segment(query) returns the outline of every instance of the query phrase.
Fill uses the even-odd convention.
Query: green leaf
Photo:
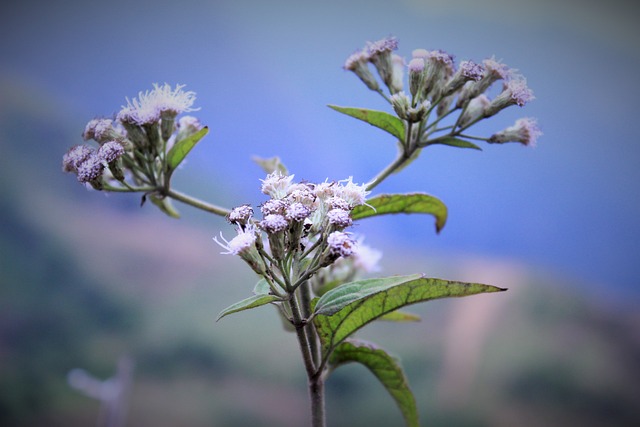
[[[482,149],[477,145],[469,141],[457,138],[451,137],[446,137],[442,138],[438,138],[432,141],[427,141],[424,146],[433,145],[437,145],[437,144],[450,146],[462,148],[469,148],[478,150],[482,151]]]
[[[255,284],[253,291],[253,293],[257,295],[264,295],[271,294],[272,289],[266,279],[262,278]],[[276,282],[274,285],[280,293],[280,294],[284,294],[285,292]],[[277,291],[276,294],[278,293]]]
[[[325,357],[346,338],[367,324],[386,314],[409,305],[430,300],[449,297],[460,297],[482,293],[505,291],[506,289],[475,283],[468,283],[431,278],[426,278],[421,275],[413,275],[361,280],[345,284],[328,292],[317,301],[314,311],[314,323],[322,344]]]
[[[180,215],[173,205],[170,199],[165,197],[164,198],[158,197],[150,193],[149,197],[152,203],[157,206],[160,210],[169,216],[173,218],[180,218]]]
[[[351,217],[355,220],[375,216],[387,214],[408,213],[406,214],[415,213],[429,214],[434,216],[436,220],[436,232],[440,232],[447,220],[447,208],[445,204],[437,198],[423,193],[404,194],[378,195],[366,201],[367,205],[356,206],[351,213]]]
[[[329,107],[337,111],[366,122],[373,126],[377,127],[389,133],[403,142],[405,139],[405,123],[397,117],[385,112],[360,108],[335,106],[336,105],[329,105]]]
[[[277,156],[269,158],[262,158],[258,156],[253,156],[252,159],[255,162],[268,174],[278,171],[283,175],[288,175],[288,170],[281,161],[281,159]]]
[[[192,149],[208,132],[208,127],[205,126],[199,131],[187,137],[176,142],[167,154],[167,167],[169,172],[174,171]]]
[[[220,312],[216,320],[218,321],[225,316],[234,313],[254,308],[274,302],[282,300],[275,295],[263,294],[257,294],[233,304]]]
[[[376,376],[393,398],[401,411],[408,427],[418,427],[419,421],[415,398],[408,384],[406,377],[398,360],[392,357],[382,349],[378,348],[373,344],[355,340],[349,340],[340,344],[333,352],[329,362],[333,369],[350,362],[356,362],[365,366]]]
[[[392,312],[391,312],[380,317],[378,320],[396,322],[417,322],[421,320],[421,316],[411,313],[397,310]]]

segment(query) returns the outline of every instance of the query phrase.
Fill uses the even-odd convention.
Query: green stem
[[[307,334],[308,330],[306,327],[307,320],[302,318],[299,306],[294,294],[290,294],[289,306],[291,310],[293,323],[300,348],[303,358],[304,364],[308,379],[308,385],[311,408],[311,415],[312,427],[325,427],[324,383],[324,379],[321,372],[316,372],[309,340]]]
[[[385,179],[406,162],[412,155],[405,152],[403,152],[390,164],[368,183],[366,189],[368,191],[370,191],[378,185]]]
[[[166,190],[166,195],[172,198],[181,202],[202,210],[208,212],[221,216],[227,216],[230,212],[230,210],[202,201],[185,194],[172,189]]]

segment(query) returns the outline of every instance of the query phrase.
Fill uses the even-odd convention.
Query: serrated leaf
[[[398,310],[388,313],[380,317],[378,320],[394,322],[417,322],[421,320],[421,318],[419,315],[407,312]]]
[[[252,159],[255,162],[268,174],[270,174],[276,171],[280,172],[283,175],[288,175],[288,171],[278,156],[276,156],[269,158],[262,158],[258,156],[253,156]]]
[[[408,384],[406,377],[398,360],[391,356],[383,350],[370,343],[354,340],[349,340],[340,344],[333,352],[329,362],[333,369],[350,362],[357,362],[368,368],[378,379],[392,396],[399,408],[408,427],[415,427],[419,426],[419,421],[415,398]]]
[[[399,140],[404,141],[406,132],[404,122],[397,117],[385,112],[381,111],[360,108],[350,107],[344,107],[333,105],[329,105],[329,107],[337,111],[366,122],[387,132],[394,136]]]
[[[469,141],[457,138],[451,137],[446,137],[442,138],[438,138],[432,141],[427,141],[425,146],[432,145],[444,145],[456,147],[461,148],[469,148],[478,150],[482,151],[481,147]]]
[[[343,285],[323,295],[317,302],[314,309],[314,324],[321,341],[325,357],[329,355],[331,351],[345,339],[364,326],[386,314],[409,305],[430,300],[451,297],[460,297],[483,293],[503,291],[507,289],[476,283],[469,283],[430,278],[426,278],[421,275],[408,275],[383,278],[360,280]]]
[[[208,132],[208,127],[205,126],[199,131],[187,137],[176,142],[167,154],[167,167],[169,172],[174,171],[192,149]]]
[[[379,215],[403,213],[409,214],[416,213],[429,214],[434,216],[436,220],[436,232],[440,232],[447,220],[447,208],[445,204],[436,197],[422,193],[379,195],[367,200],[367,205],[356,206],[351,213],[351,217],[355,220]]]
[[[233,304],[220,312],[216,320],[217,321],[226,316],[230,314],[254,308],[268,304],[274,302],[282,300],[275,295],[263,294],[257,294]]]

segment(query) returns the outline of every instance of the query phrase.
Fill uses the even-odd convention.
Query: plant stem
[[[312,427],[325,427],[325,407],[324,380],[323,375],[319,374],[309,379],[309,391],[311,400],[312,414]]]
[[[324,379],[321,371],[316,371],[311,347],[310,340],[315,340],[315,335],[309,337],[308,333],[314,329],[306,327],[306,319],[302,318],[299,305],[294,294],[290,294],[290,299],[289,304],[292,312],[293,324],[295,328],[308,379],[308,385],[311,408],[311,423],[312,427],[325,427],[324,388]]]
[[[225,216],[229,214],[230,210],[205,202],[185,194],[172,189],[168,189],[165,194],[170,197],[174,199],[202,210],[208,212],[221,216]]]
[[[397,158],[383,170],[367,184],[366,190],[370,191],[374,188],[390,175],[412,156],[408,155],[404,152],[399,154]]]

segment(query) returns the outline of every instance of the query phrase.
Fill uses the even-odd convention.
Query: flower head
[[[513,105],[523,106],[528,102],[534,99],[533,91],[528,88],[526,81],[523,77],[519,76],[504,84],[503,90],[491,103],[485,110],[485,116],[489,117],[494,115],[506,107]]]
[[[78,168],[94,151],[93,149],[86,145],[76,145],[71,148],[63,155],[63,159],[62,164],[64,172],[77,172]]]
[[[334,226],[338,229],[343,229],[352,225],[352,220],[349,212],[350,211],[338,208],[335,208],[328,211],[326,215],[327,219],[330,224]]]
[[[392,51],[397,50],[398,46],[398,40],[394,37],[389,37],[373,42],[368,42],[366,47],[368,52],[368,56],[381,55],[379,54],[389,53]]]
[[[122,122],[134,123],[140,125],[148,125],[159,121],[164,112],[174,117],[181,113],[188,112],[197,110],[191,107],[195,100],[195,92],[181,90],[185,85],[176,85],[176,89],[172,89],[170,85],[165,83],[164,85],[153,84],[154,90],[143,92],[139,92],[138,97],[131,100],[127,99],[127,105],[123,107],[116,117]]]
[[[343,199],[348,202],[351,208],[357,206],[362,205],[366,203],[366,196],[371,192],[366,190],[366,184],[359,185],[352,182],[353,177],[349,177],[349,178],[340,182],[345,184],[337,187],[335,195]]]
[[[358,50],[348,57],[343,67],[346,70],[353,71],[369,89],[376,91],[379,89],[379,84],[371,72],[368,67],[369,56],[368,53],[362,50]]]
[[[331,255],[338,257],[347,257],[351,255],[354,251],[355,247],[355,242],[350,238],[349,234],[344,232],[338,231],[333,231],[327,238],[327,242]]]
[[[392,51],[396,50],[398,46],[397,38],[389,37],[375,42],[369,42],[366,48],[368,52],[369,61],[375,66],[380,76],[385,84],[393,94],[395,89],[394,80],[394,68],[392,56]]]
[[[232,239],[228,241],[220,234],[222,241],[221,243],[216,236],[212,239],[226,251],[221,253],[224,254],[241,255],[251,250],[254,246],[257,237],[255,227],[249,226],[242,229],[238,229],[238,234]]]
[[[266,215],[262,221],[260,221],[259,226],[265,231],[270,234],[274,234],[284,230],[288,228],[288,222],[284,215],[277,214],[270,214]]]
[[[101,146],[98,151],[98,157],[103,161],[109,164],[113,162],[124,154],[125,151],[123,147],[119,142],[115,141],[108,141]]]
[[[528,118],[522,118],[517,120],[514,125],[507,128],[491,136],[488,141],[490,143],[495,143],[518,142],[528,146],[535,146],[538,137],[542,135],[542,133],[538,127],[536,119],[527,117]]]
[[[289,205],[286,209],[285,218],[291,221],[298,222],[303,221],[310,216],[311,212],[309,208],[305,204],[298,202],[294,202]]]
[[[261,192],[268,195],[273,199],[282,199],[286,197],[288,193],[289,188],[294,177],[294,175],[290,175],[286,176],[281,174],[278,170],[266,176],[268,177],[262,180]]]
[[[103,172],[105,168],[103,161],[99,155],[93,152],[77,167],[77,173],[78,181],[82,183],[89,183],[96,180],[101,177]]]
[[[233,208],[227,216],[228,221],[233,224],[237,224],[241,226],[245,225],[249,222],[253,215],[253,210],[250,205],[246,204]]]

